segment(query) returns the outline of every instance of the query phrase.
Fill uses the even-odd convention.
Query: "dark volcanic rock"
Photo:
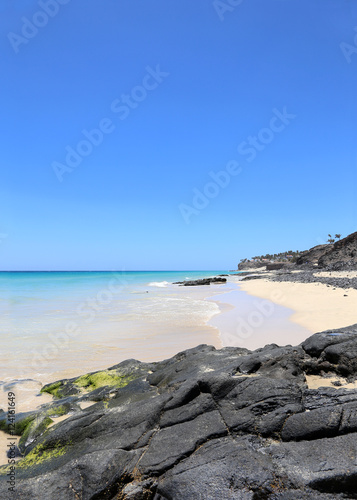
[[[272,281],[283,282],[317,283],[321,283],[336,288],[343,288],[341,289],[352,288],[357,289],[357,278],[353,277],[340,277],[336,278],[331,275],[331,277],[322,277],[317,274],[320,270],[311,270],[303,269],[305,270],[295,273],[281,271],[272,276],[267,276],[267,280],[268,279]],[[250,279],[258,279],[258,276],[251,276]]]
[[[175,282],[172,284],[177,284],[181,286],[194,286],[205,285],[209,285],[212,283],[226,283],[226,278],[218,277],[213,277],[211,278],[206,278],[194,280],[179,282]]]
[[[242,278],[242,281],[246,281],[260,279],[265,279],[266,277],[266,275],[264,274],[249,274],[249,275]]]
[[[299,257],[297,258],[296,263],[299,266],[305,264],[315,266],[319,263],[318,262],[322,255],[323,255],[330,249],[332,245],[330,244],[325,244],[321,245],[318,245],[312,248],[301,253]]]
[[[306,265],[312,267],[317,267],[329,270],[344,270],[357,269],[357,231],[340,240],[332,244],[319,245],[314,247],[309,250],[302,252],[296,262],[297,266]]]
[[[282,262],[276,262],[274,263],[268,263],[266,266],[266,270],[268,271],[273,270],[277,270],[282,269],[288,266],[289,265]]]
[[[302,252],[298,256],[295,263],[291,262],[273,262],[258,260],[246,260],[238,265],[238,270],[252,270],[265,267],[269,271],[283,269],[311,269],[320,268],[333,271],[346,270],[357,270],[357,232],[355,232],[334,243],[318,245]]]
[[[311,356],[315,358],[320,357],[324,350],[331,346],[338,344],[345,346],[350,341],[357,341],[357,324],[347,327],[333,330],[329,330],[324,332],[318,333],[310,337],[304,341],[301,345],[305,352]]]
[[[273,344],[252,352],[245,349],[230,347],[219,350],[203,345],[180,353],[168,360],[151,364],[130,360],[104,371],[50,385],[43,388],[57,396],[53,403],[45,405],[35,412],[19,415],[16,432],[27,436],[22,442],[23,457],[16,463],[16,491],[8,491],[7,467],[0,467],[0,499],[97,500],[245,499],[249,500],[270,499],[330,499],[357,498],[357,389],[344,389],[346,379],[351,382],[357,379],[357,325],[348,328],[317,333],[298,346],[280,347]],[[323,377],[338,376],[341,387],[309,388],[306,381],[308,373]],[[69,418],[49,428],[50,415],[67,414]],[[79,406],[81,401],[98,401],[83,411]],[[0,416],[0,426],[6,430],[4,412]]]
[[[272,469],[272,461],[268,456],[257,452],[246,437],[235,439],[231,436],[218,439],[214,439],[205,443],[194,455],[183,461],[172,470],[166,473],[160,481],[157,492],[161,498],[183,500],[198,498],[207,499],[213,498],[232,499],[252,499],[255,491],[263,492],[269,490],[269,483],[273,483],[275,478]]]
[[[336,242],[318,260],[318,266],[322,268],[327,268],[331,270],[357,269],[357,231],[344,238]]]

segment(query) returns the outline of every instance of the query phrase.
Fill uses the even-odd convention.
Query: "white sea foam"
[[[163,288],[168,287],[166,286],[170,283],[166,281],[161,281],[163,282],[152,282],[148,284],[148,286],[159,287],[159,288]]]
[[[155,323],[158,327],[171,328],[173,324],[182,327],[194,327],[205,324],[215,315],[220,312],[219,306],[215,303],[200,299],[195,299],[190,296],[182,296],[183,292],[179,291],[181,296],[167,296],[162,294],[158,291],[158,295],[154,293],[148,295],[146,302],[128,304],[127,306],[130,313],[130,318],[139,323],[151,324]]]

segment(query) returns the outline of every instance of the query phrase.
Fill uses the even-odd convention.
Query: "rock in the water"
[[[226,283],[226,278],[220,277],[213,277],[211,278],[205,278],[201,279],[184,281],[180,282],[175,282],[172,284],[177,284],[181,286],[193,286],[206,285],[210,285],[211,283],[215,283],[219,284],[222,283]]]

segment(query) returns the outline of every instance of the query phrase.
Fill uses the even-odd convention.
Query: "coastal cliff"
[[[357,324],[348,328],[314,334],[297,347],[269,345],[255,351],[233,347],[217,350],[211,346],[203,345],[180,353],[168,360],[151,364],[128,360],[106,370],[47,385],[41,389],[55,396],[53,402],[42,406],[38,411],[17,415],[16,428],[21,437],[19,447],[23,457],[15,464],[16,492],[8,492],[9,466],[0,467],[0,499],[42,500],[149,499],[161,500],[178,499],[323,499],[356,498],[357,465],[356,456],[357,426]],[[0,415],[0,427],[6,431],[6,413]],[[67,419],[49,427],[57,417],[66,415]],[[92,406],[82,409],[86,402],[92,402]]]
[[[357,269],[357,231],[344,238],[334,243],[332,247],[327,250],[318,260],[318,266],[322,268],[327,268],[330,270]]]

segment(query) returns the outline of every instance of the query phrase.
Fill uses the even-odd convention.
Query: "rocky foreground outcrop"
[[[106,370],[45,386],[42,390],[55,395],[55,402],[43,406],[39,411],[17,417],[17,429],[22,435],[20,446],[24,456],[16,465],[16,493],[8,492],[7,467],[0,468],[0,499],[42,500],[153,499],[157,500],[218,499],[256,500],[263,499],[284,499],[288,500],[357,498],[357,390],[337,386],[355,381],[357,376],[357,325],[348,328],[315,334],[297,347],[270,345],[252,352],[242,348],[228,347],[220,350],[204,345],[182,352],[163,362],[145,364],[131,359]],[[337,376],[336,386],[310,390],[305,379],[310,375],[325,377]],[[69,414],[68,419],[48,428],[49,424],[57,414]],[[96,401],[93,405],[83,410],[79,406],[84,401]]]

